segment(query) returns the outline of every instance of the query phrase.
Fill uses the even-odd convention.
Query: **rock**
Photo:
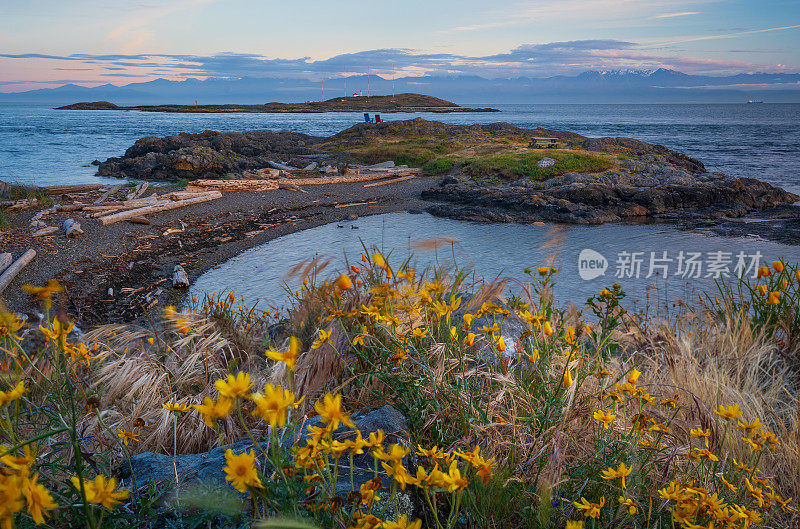
[[[176,472],[182,486],[203,484],[221,492],[232,490],[226,481],[223,469],[226,465],[225,452],[229,449],[236,453],[254,450],[262,466],[267,464],[260,452],[248,438],[238,442],[215,448],[208,452],[200,454],[182,454],[175,457],[168,455],[149,452],[132,456],[128,461],[121,464],[117,473],[127,486],[132,486],[134,479],[139,489],[151,482],[170,488],[174,485]],[[400,411],[387,405],[363,414],[353,414],[352,419],[365,437],[381,428],[386,433],[386,443],[401,443],[411,447],[407,419]],[[373,477],[373,458],[367,454],[354,456],[354,465],[357,469],[354,475],[354,483],[356,488]],[[282,448],[288,451],[296,443],[302,444],[309,426],[320,426],[320,419],[316,417],[304,423],[303,428],[284,433],[281,444]],[[350,491],[349,472],[337,481],[337,489],[345,493]],[[333,435],[340,440],[352,434],[353,430],[341,426]],[[268,444],[263,442],[260,449],[267,450]]]
[[[303,168],[304,171],[312,171],[317,169],[319,165],[317,162],[313,162]]]
[[[135,216],[137,217],[132,217],[128,219],[128,221],[135,224],[146,225],[150,225],[151,223],[149,219],[145,217],[141,216]]]
[[[554,158],[544,157],[538,161],[536,165],[541,168],[545,168],[553,166],[557,162]]]
[[[346,217],[348,221],[354,221],[359,219],[358,215],[356,214],[351,213]]]

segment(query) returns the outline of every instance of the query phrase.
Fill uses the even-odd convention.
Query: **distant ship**
[[[751,100],[747,101],[747,104],[763,104],[763,101],[761,100]]]

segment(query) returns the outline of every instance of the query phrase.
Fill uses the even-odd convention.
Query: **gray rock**
[[[176,481],[176,473],[181,486],[202,484],[227,490],[231,486],[226,482],[223,467],[226,466],[225,453],[229,449],[238,454],[255,449],[257,459],[264,469],[268,464],[260,453],[269,449],[268,442],[260,443],[257,448],[248,438],[238,442],[218,447],[202,454],[181,454],[176,457],[149,452],[132,456],[128,461],[120,465],[118,475],[126,485],[140,488],[150,482],[154,482],[171,489]],[[407,419],[400,411],[388,405],[363,414],[352,414],[353,421],[365,437],[370,433],[382,430],[386,433],[386,443],[396,443],[411,446]],[[304,444],[304,440],[309,431],[309,426],[321,426],[321,421],[316,417],[308,421],[300,428],[284,433],[281,442],[282,450],[289,451],[294,444]],[[354,485],[357,487],[373,477],[373,458],[368,454],[354,456]],[[344,473],[337,482],[337,490],[347,493],[350,489],[350,473]],[[354,435],[354,430],[340,426],[333,436],[340,440]]]
[[[537,162],[537,166],[543,168],[551,167],[552,166],[558,162],[554,158],[544,157]]]

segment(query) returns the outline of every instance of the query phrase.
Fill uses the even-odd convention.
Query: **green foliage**
[[[512,151],[503,153],[461,160],[464,170],[468,174],[478,177],[494,175],[509,179],[515,178],[526,177],[536,180],[542,180],[562,174],[584,172],[599,172],[610,168],[614,165],[604,157],[585,153],[559,151],[555,152],[523,151]],[[544,157],[549,157],[555,159],[556,163],[548,167],[540,167],[536,164]]]
[[[455,159],[444,157],[442,158],[436,158],[425,163],[422,167],[423,171],[427,174],[434,175],[449,173],[455,165]]]

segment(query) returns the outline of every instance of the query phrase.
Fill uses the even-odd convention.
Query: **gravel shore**
[[[307,193],[283,191],[225,193],[221,199],[151,215],[151,225],[138,225],[125,222],[103,226],[97,220],[76,217],[74,213],[57,213],[48,218],[48,224],[58,226],[68,217],[79,218],[85,234],[75,239],[67,239],[60,233],[39,239],[31,237],[27,225],[35,210],[21,212],[8,217],[14,228],[0,233],[3,251],[11,252],[15,258],[31,247],[37,251],[36,259],[4,290],[3,297],[8,309],[31,314],[34,307],[20,287],[26,283],[41,285],[51,278],[57,278],[66,289],[61,305],[81,326],[140,319],[146,310],[157,310],[179,301],[186,291],[172,288],[170,278],[174,266],[181,263],[192,281],[205,271],[248,249],[284,235],[355,216],[365,216],[405,210],[420,210],[431,204],[420,199],[421,192],[435,184],[431,178],[418,178],[391,185],[366,188],[359,183],[306,186]],[[168,230],[181,228],[183,222],[183,231],[163,235]]]

